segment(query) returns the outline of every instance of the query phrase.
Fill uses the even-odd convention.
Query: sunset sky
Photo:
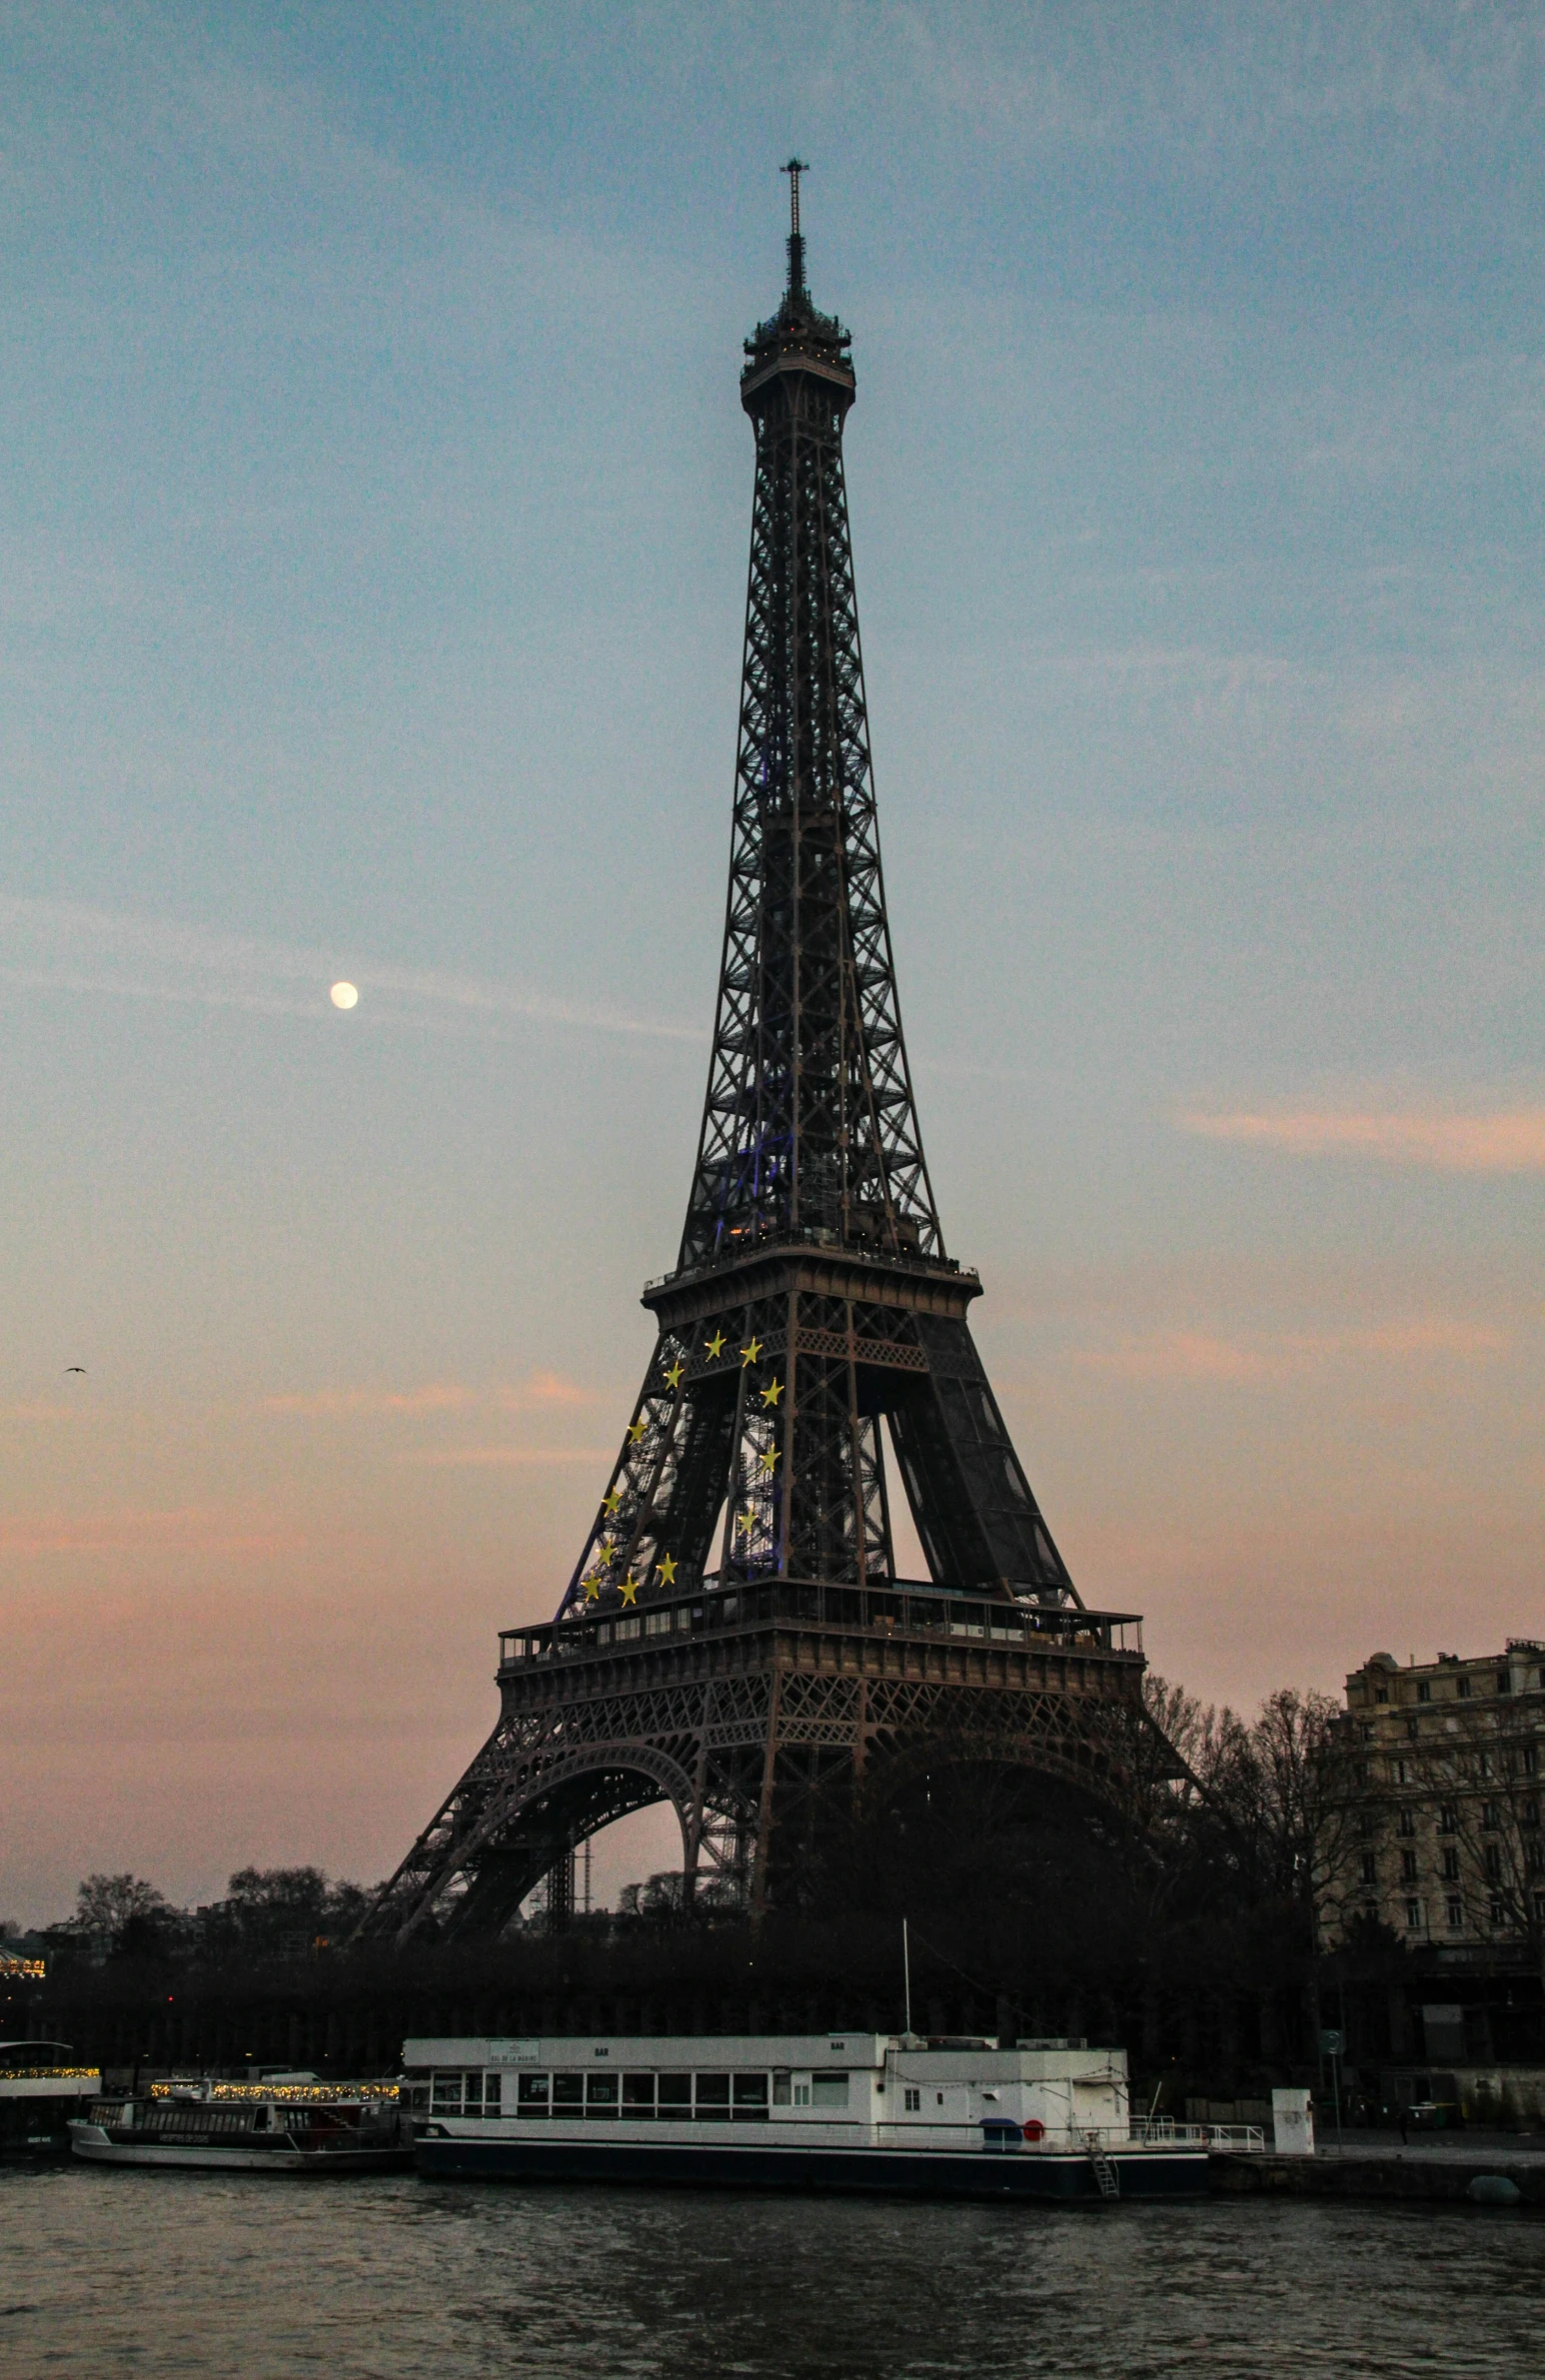
[[[1541,959],[1545,414],[1545,6],[864,4],[57,5],[0,4],[0,1918],[61,1916],[86,1870],[134,1868],[180,1900],[209,1900],[237,1864],[308,1860],[370,1881],[393,1866],[493,1722],[496,1629],[551,1612],[581,1544],[654,1336],[637,1293],[674,1260],[699,1120],[723,915],[752,477],[740,342],[778,295],[788,152],[803,155],[811,292],[853,328],[858,391],[846,449],[887,887],[923,1132],[950,1250],[985,1276],[974,1327],[1033,1484],[1087,1603],[1143,1613],[1152,1664],[1211,1700],[1339,1681],[1372,1651],[1474,1653],[1545,1631],[1545,1077]],[[604,1887],[672,1856],[657,1819],[599,1855]]]

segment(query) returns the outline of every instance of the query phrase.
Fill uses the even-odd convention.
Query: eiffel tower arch
[[[1123,1807],[1153,1772],[1179,1770],[1142,1713],[1140,1621],[1084,1608],[1031,1489],[968,1328],[981,1280],[947,1253],[923,1154],[900,1017],[883,889],[843,470],[842,431],[856,391],[848,331],[814,308],[805,284],[797,162],[791,160],[787,281],[779,307],[748,340],[740,393],[756,437],[753,523],[727,912],[715,1031],[698,1151],[676,1267],[643,1292],[659,1335],[615,1464],[553,1622],[503,1632],[496,1729],[369,1911],[364,1930],[404,1939],[419,1927],[498,1929],[583,1838],[646,1802],[671,1800],[682,1822],[685,1890],[716,1873],[755,1907],[792,1895],[825,1830],[880,1800],[920,1762],[1006,1762]],[[898,1485],[916,1530],[929,1578],[898,1577],[891,1517]]]

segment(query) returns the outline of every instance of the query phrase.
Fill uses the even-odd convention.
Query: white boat
[[[403,2093],[420,2174],[435,2178],[668,2183],[1091,2201],[1200,2195],[1208,2188],[1207,2144],[1202,2129],[1147,2123],[1130,2113],[1125,2051],[1069,2041],[994,2043],[845,2032],[814,2036],[698,2037],[416,2038],[406,2041]]]
[[[406,2169],[413,2164],[411,2143],[400,2117],[395,2084],[331,2085],[289,2080],[160,2086],[145,2094],[97,2101],[68,2127],[73,2155],[95,2163],[156,2168],[343,2175]]]
[[[83,2104],[101,2094],[101,2076],[98,2068],[71,2063],[71,2044],[51,2040],[27,2038],[0,2042],[0,2154],[36,2154],[63,2151],[68,2145],[68,2120],[80,2113]]]

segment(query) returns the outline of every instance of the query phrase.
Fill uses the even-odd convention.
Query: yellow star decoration
[[[601,1592],[601,1581],[598,1577],[593,1575],[583,1583],[587,1600],[593,1602],[598,1600]]]
[[[748,1509],[738,1517],[736,1526],[739,1531],[743,1532],[749,1536],[754,1530],[756,1523],[756,1516],[754,1510]]]
[[[743,1369],[756,1363],[760,1358],[762,1343],[754,1337],[750,1344],[742,1348]]]
[[[722,1331],[716,1331],[715,1337],[705,1342],[706,1351],[713,1359],[717,1361],[726,1343],[725,1336]]]
[[[619,1508],[622,1500],[620,1491],[612,1489],[602,1498],[602,1506],[609,1516],[615,1514]]]
[[[657,1567],[659,1577],[667,1587],[674,1586],[678,1566],[676,1558],[668,1556],[661,1559]]]
[[[646,1422],[641,1418],[630,1425],[628,1432],[629,1440],[636,1444],[646,1435]]]
[[[783,1384],[775,1379],[761,1392],[764,1406],[775,1408],[782,1392]]]
[[[620,1590],[622,1603],[626,1606],[634,1605],[637,1599],[638,1581],[630,1574],[621,1583]]]
[[[776,1463],[780,1458],[780,1450],[774,1447],[763,1453],[760,1459],[762,1469],[771,1476],[774,1472]]]
[[[613,1544],[604,1544],[597,1550],[596,1561],[603,1566],[610,1565],[614,1559],[617,1549]]]
[[[684,1375],[684,1368],[679,1360],[665,1374],[665,1378],[669,1387],[674,1391],[678,1388]]]

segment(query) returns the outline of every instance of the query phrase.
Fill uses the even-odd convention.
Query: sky
[[[1151,1664],[1210,1701],[1339,1683],[1376,1648],[1425,1659],[1544,1633],[1545,1129],[1540,932],[1545,322],[1545,5],[789,5],[0,4],[0,1918],[56,1918],[86,1871],[133,1868],[183,1902],[214,1898],[237,1865],[308,1861],[369,1880],[390,1871],[494,1723],[496,1630],[552,1611],[585,1535],[654,1337],[638,1291],[674,1261],[699,1124],[723,915],[752,481],[740,343],[780,287],[787,155],[802,156],[809,284],[855,338],[848,480],[889,907],[922,1127],[950,1252],[984,1275],[973,1327],[1035,1490],[1087,1604],[1143,1614]],[[658,1814],[598,1852],[597,1893],[673,1856]]]

